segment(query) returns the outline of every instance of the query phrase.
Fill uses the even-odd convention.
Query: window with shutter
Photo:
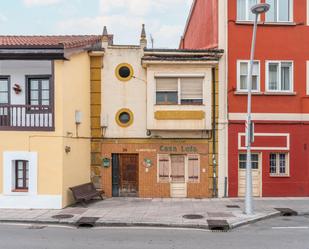
[[[199,104],[199,105],[203,104],[203,78],[182,78],[180,79],[181,85],[181,104]]]
[[[157,78],[156,81],[156,104],[163,104],[170,105],[172,104],[177,105],[178,103],[178,79],[176,78]]]
[[[199,156],[197,155],[188,155],[188,182],[199,182],[200,168],[200,163]]]
[[[180,105],[178,104],[186,105],[203,105],[203,87],[204,77],[181,77],[183,78],[175,77],[160,77],[156,79],[156,105]]]
[[[169,182],[170,168],[170,159],[169,155],[158,155],[158,167],[159,181],[162,182]]]

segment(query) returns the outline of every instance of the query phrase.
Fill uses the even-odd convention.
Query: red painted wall
[[[183,38],[180,45],[180,48],[185,49],[197,49],[216,48],[218,45],[218,0],[196,0],[192,8],[192,13],[188,20],[188,25]]]
[[[260,80],[261,92],[265,92],[265,60],[290,60],[294,61],[294,88],[295,96],[284,96],[254,95],[252,104],[253,112],[262,113],[300,113],[305,112],[309,113],[309,98],[306,94],[306,60],[309,60],[309,51],[308,47],[309,41],[309,26],[306,26],[306,0],[294,0],[294,21],[296,25],[289,26],[285,25],[258,25],[256,52],[255,59],[260,61]],[[229,106],[229,112],[246,112],[246,106],[247,96],[234,95],[237,85],[237,60],[249,60],[252,35],[252,25],[240,24],[235,23],[237,14],[236,5],[237,0],[228,0],[228,16],[229,20],[228,29],[228,58],[229,72],[228,76]],[[261,21],[265,20],[263,15]]]
[[[263,182],[262,187],[262,192],[264,197],[271,197],[275,196],[279,197],[296,196],[309,196],[309,124],[260,124],[255,121],[255,132],[260,133],[290,133],[290,177],[271,177],[269,173],[269,153],[274,151],[254,151],[257,152],[262,152],[262,165],[263,169],[262,178]],[[228,169],[229,175],[229,197],[237,197],[238,193],[238,133],[244,133],[245,129],[244,124],[239,124],[233,123],[229,125],[229,143],[228,147],[229,151]],[[265,141],[265,146],[269,147],[277,145],[270,139]]]

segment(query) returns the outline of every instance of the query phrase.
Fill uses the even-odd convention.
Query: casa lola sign
[[[177,146],[179,147],[175,146],[160,146],[160,151],[163,152],[171,152],[176,153],[174,152],[179,153],[177,152],[184,153],[194,153],[198,152],[198,149],[194,146]]]

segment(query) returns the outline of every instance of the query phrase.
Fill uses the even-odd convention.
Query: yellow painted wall
[[[63,206],[66,206],[72,202],[72,196],[69,187],[88,182],[90,182],[90,69],[90,59],[87,52],[71,57],[69,61],[60,61],[55,64],[55,74],[62,78],[57,80],[62,82],[61,87],[62,85],[63,120],[62,131],[65,135],[69,133],[73,134],[73,138],[65,138],[63,141],[63,173],[62,182]],[[76,138],[77,134],[75,120],[75,110],[81,111],[82,115],[82,122],[78,127],[78,135],[80,139]],[[64,149],[67,145],[71,148],[71,152],[65,154]]]
[[[90,60],[87,52],[72,56],[69,61],[54,61],[55,118],[55,131],[51,132],[34,132],[0,131],[0,195],[3,191],[3,151],[26,151],[38,153],[38,195],[62,195],[63,207],[71,203],[71,194],[68,187],[84,183],[90,181],[90,82]],[[82,122],[79,128],[79,136],[85,138],[81,139],[76,139],[75,116],[75,110],[80,110],[83,114]],[[71,146],[71,153],[65,153],[65,146]],[[69,131],[73,135],[68,135]]]
[[[38,152],[38,194],[55,195],[61,194],[61,190],[62,164],[62,150],[63,145],[62,138],[56,137],[44,137],[47,136],[53,136],[54,132],[43,133],[25,132],[19,132],[7,131],[5,132],[0,132],[0,193],[4,192],[3,191],[3,181],[2,183],[3,175],[3,151],[21,151]]]

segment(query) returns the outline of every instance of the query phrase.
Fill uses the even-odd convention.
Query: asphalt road
[[[297,217],[280,217],[241,227],[228,232],[213,232],[201,230],[181,229],[135,228],[106,228],[78,229],[70,227],[37,226],[23,225],[0,224],[0,249],[72,249],[91,249],[95,248],[120,249],[189,249],[209,248],[213,249],[220,248],[239,249],[246,248],[262,249],[266,248],[293,249],[309,249],[309,216],[301,216]]]

